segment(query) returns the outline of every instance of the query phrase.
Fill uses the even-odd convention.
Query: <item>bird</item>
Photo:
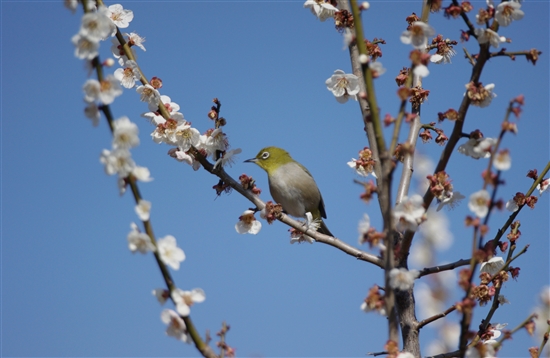
[[[327,227],[322,219],[327,217],[325,209],[324,202],[319,189],[313,177],[310,173],[304,166],[293,159],[286,150],[277,147],[271,146],[261,149],[255,157],[244,161],[246,163],[254,163],[267,172],[270,192],[273,199],[278,203],[282,205],[283,211],[292,216],[296,217],[305,218],[307,212],[311,212],[312,218],[320,221],[319,232],[330,236],[334,236]]]

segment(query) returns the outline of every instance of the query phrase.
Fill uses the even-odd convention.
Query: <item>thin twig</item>
[[[447,264],[443,265],[440,265],[428,268],[424,268],[424,269],[420,271],[419,277],[441,272],[443,271],[452,270],[458,267],[469,265],[471,261],[471,257],[470,259],[461,259],[452,263]]]
[[[428,324],[441,318],[445,317],[450,313],[456,310],[456,305],[453,305],[443,312],[435,315],[424,320],[423,320],[417,325],[417,329],[421,329],[422,328]]]

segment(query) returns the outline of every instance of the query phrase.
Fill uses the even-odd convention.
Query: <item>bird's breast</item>
[[[319,190],[313,178],[299,165],[295,163],[288,163],[281,166],[269,175],[269,180],[270,192],[274,200],[282,205],[284,211],[293,216],[298,217],[305,217],[305,213],[317,210],[320,200],[320,195]]]

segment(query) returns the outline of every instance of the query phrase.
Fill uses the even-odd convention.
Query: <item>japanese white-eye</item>
[[[282,205],[283,211],[295,217],[300,217],[305,218],[307,211],[311,213],[313,219],[318,219],[320,222],[319,232],[328,235],[333,236],[326,226],[322,219],[327,217],[322,196],[310,172],[302,165],[296,161],[283,149],[276,147],[267,147],[260,150],[256,157],[244,161],[254,163],[266,171],[268,175],[269,187],[272,198],[278,203]]]

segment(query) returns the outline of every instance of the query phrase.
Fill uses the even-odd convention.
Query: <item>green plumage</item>
[[[311,174],[304,166],[297,162],[283,149],[276,147],[265,147],[255,157],[246,161],[255,163],[267,172],[268,176],[270,192],[273,198],[277,203],[281,204],[284,211],[293,216],[305,218],[307,211],[311,213],[314,219],[320,219],[321,225],[318,231],[327,235],[333,236],[324,223],[322,219],[327,217],[322,196]]]

